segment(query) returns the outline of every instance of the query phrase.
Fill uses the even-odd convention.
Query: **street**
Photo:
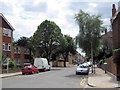
[[[69,67],[58,70],[53,70],[45,72],[40,72],[39,74],[27,75],[21,75],[12,77],[4,78],[2,80],[2,88],[84,88],[86,86],[87,82],[87,80],[88,76],[86,75],[75,75],[75,67],[73,67],[67,68]]]

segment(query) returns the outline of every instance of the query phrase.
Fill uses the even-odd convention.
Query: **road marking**
[[[80,86],[84,87],[86,84],[87,78],[86,77],[82,77],[80,80]]]

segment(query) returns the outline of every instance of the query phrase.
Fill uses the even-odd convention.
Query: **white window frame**
[[[15,47],[14,49],[14,53],[20,53],[20,48],[19,47]]]
[[[11,51],[11,44],[9,43],[4,43],[3,41],[3,50],[6,51]]]
[[[5,50],[5,43],[3,43],[3,50]]]
[[[3,28],[3,36],[11,37],[12,35],[12,30],[5,28]]]

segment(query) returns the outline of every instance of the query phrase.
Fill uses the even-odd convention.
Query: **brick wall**
[[[115,75],[116,75],[116,65],[113,61],[113,57],[111,57],[106,60],[108,67],[107,68],[109,72]]]
[[[120,12],[119,12],[116,17],[113,21],[112,25],[113,33],[113,48],[115,49],[116,48],[120,48]],[[115,63],[119,61],[120,63],[120,53],[114,53],[114,61]]]

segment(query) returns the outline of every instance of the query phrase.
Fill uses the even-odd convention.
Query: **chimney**
[[[113,4],[112,7],[112,16],[113,18],[116,12],[115,4]]]

